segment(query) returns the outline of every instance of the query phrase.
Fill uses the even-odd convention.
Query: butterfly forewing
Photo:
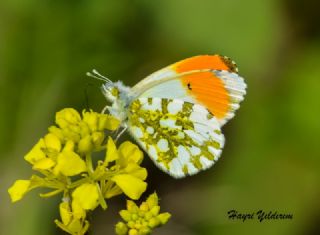
[[[203,106],[177,99],[172,99],[152,97],[143,97],[135,100],[130,104],[128,112],[128,126],[130,132],[159,168],[176,178],[180,178],[185,176],[194,174],[211,166],[220,156],[224,143],[224,137],[220,130],[220,126],[216,118]]]
[[[216,117],[221,126],[234,116],[235,111],[240,107],[239,104],[243,99],[246,92],[246,85],[242,77],[237,74],[238,70],[234,62],[228,58],[217,55],[210,56],[204,55],[189,58],[178,62],[156,72],[152,74],[133,87],[133,91],[140,97],[153,97],[175,99],[179,99],[204,106]]]

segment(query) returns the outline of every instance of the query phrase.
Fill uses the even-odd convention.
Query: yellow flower
[[[132,199],[137,200],[145,192],[147,185],[145,181],[147,177],[147,170],[140,166],[143,159],[143,154],[137,146],[128,141],[121,144],[118,149],[112,138],[107,136],[107,134],[119,128],[120,121],[111,115],[97,113],[90,110],[89,112],[83,111],[81,116],[75,109],[67,108],[56,113],[56,126],[49,127],[49,133],[42,137],[38,142],[25,156],[25,160],[32,164],[33,169],[38,171],[42,174],[32,176],[29,180],[18,180],[8,189],[12,202],[18,201],[29,191],[38,187],[50,188],[54,190],[39,196],[48,197],[63,193],[63,201],[59,206],[61,221],[55,220],[56,224],[67,233],[74,235],[84,235],[88,229],[89,223],[86,218],[88,211],[93,210],[100,204],[103,209],[107,209],[106,199],[123,193]],[[150,234],[153,227],[157,226],[167,221],[169,217],[165,213],[159,214],[160,208],[156,199],[152,205],[145,202],[139,207],[132,201],[127,201],[127,209],[119,212],[126,223],[120,222],[115,227],[117,234]],[[98,159],[99,155],[92,154],[106,150],[104,162]]]
[[[53,166],[57,163],[53,160],[60,151],[62,147],[62,144],[60,140],[55,134],[49,133],[44,138],[39,140],[38,142],[27,155],[24,156],[25,160],[32,164],[33,164],[33,169],[38,170],[47,170],[53,167]]]
[[[79,204],[81,208],[85,209],[86,210],[91,210],[95,209],[98,204],[99,194],[98,189],[96,184],[86,183],[84,184],[83,184],[74,190],[72,194],[73,201]]]
[[[136,200],[140,198],[141,194],[146,190],[147,184],[147,183],[138,178],[133,176],[129,174],[118,174],[120,175],[115,175],[111,180],[115,182],[121,189],[126,195],[132,199]]]
[[[88,229],[89,225],[88,221],[84,220],[86,215],[85,216],[85,212],[82,213],[80,217],[79,212],[74,210],[74,206],[72,204],[72,209],[71,211],[70,204],[66,201],[61,203],[60,203],[59,207],[60,215],[62,223],[56,219],[55,222],[61,229],[70,234],[73,234],[84,235]],[[81,208],[82,212],[84,210]]]
[[[71,125],[77,125],[81,120],[80,114],[74,109],[72,108],[66,108],[56,113],[56,119],[55,121],[60,127],[61,128],[67,127]]]
[[[86,171],[86,163],[82,160],[80,156],[74,152],[66,150],[60,153],[57,158],[57,164],[54,169],[54,173],[56,174],[61,173],[66,176],[73,176],[81,173]]]
[[[45,153],[41,150],[46,147],[45,143],[43,139],[40,139],[36,145],[32,148],[30,152],[25,155],[24,159],[29,162],[29,163],[34,164],[38,161],[46,157]]]
[[[30,180],[17,180],[8,190],[8,192],[10,195],[12,202],[15,202],[21,200],[23,197],[28,191],[30,184]]]

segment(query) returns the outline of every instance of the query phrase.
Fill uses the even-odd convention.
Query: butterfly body
[[[107,107],[109,113],[119,118],[122,124],[136,140],[160,169],[176,178],[180,178],[197,173],[212,166],[220,156],[224,145],[224,137],[220,128],[233,116],[245,94],[246,85],[243,80],[238,74],[238,70],[235,64],[229,58],[216,55],[211,56],[206,55],[193,57],[183,60],[158,71],[145,78],[132,88],[126,86],[121,82],[108,82],[102,86],[103,93],[113,105]]]

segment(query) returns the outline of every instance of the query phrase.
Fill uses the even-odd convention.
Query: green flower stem
[[[68,186],[66,187],[70,189],[75,188],[85,183],[91,182],[90,181],[90,179],[86,177],[81,179],[80,179],[68,185]]]
[[[107,209],[107,204],[102,193],[100,186],[97,182],[96,184],[98,189],[99,198],[99,202],[102,208],[105,210]]]
[[[65,190],[63,189],[59,189],[46,193],[42,193],[41,192],[40,197],[46,198],[49,197],[54,196],[62,192],[63,191]]]
[[[86,154],[86,163],[89,175],[89,176],[93,176],[91,175],[95,172],[94,171],[92,163],[92,159],[91,154]]]
[[[106,146],[98,146],[100,147],[96,147],[94,150],[95,152],[99,152],[105,150],[106,150]]]

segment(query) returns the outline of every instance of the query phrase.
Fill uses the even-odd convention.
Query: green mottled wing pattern
[[[140,98],[133,101],[130,105],[128,111],[128,125],[129,131],[136,140],[147,153],[159,168],[176,178],[181,178],[186,176],[195,174],[202,170],[209,168],[220,156],[224,143],[224,138],[217,120],[206,108],[200,105],[191,103],[176,99],[157,98]]]

